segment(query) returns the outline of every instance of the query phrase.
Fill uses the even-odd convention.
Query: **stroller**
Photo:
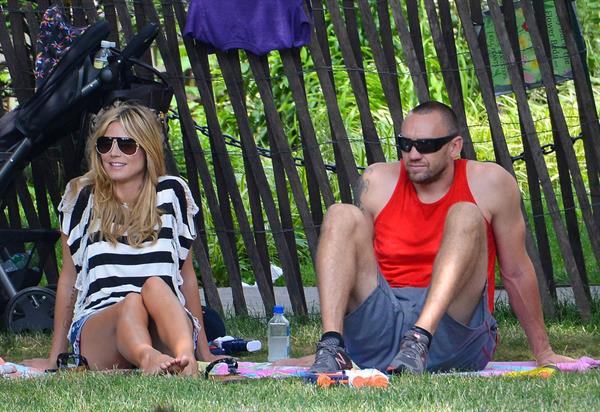
[[[4,211],[8,190],[16,175],[30,161],[60,139],[80,129],[89,113],[93,113],[117,99],[124,100],[134,99],[166,114],[172,97],[172,91],[161,74],[152,67],[138,60],[145,52],[158,33],[158,25],[150,24],[142,28],[122,51],[112,48],[108,66],[98,70],[93,67],[93,57],[100,48],[100,42],[109,35],[109,24],[102,20],[84,29],[77,29],[81,33],[64,54],[30,100],[0,118],[0,212]],[[55,295],[52,285],[38,287],[42,274],[42,267],[60,235],[59,231],[40,229],[0,229],[0,308],[1,322],[7,330],[17,333],[26,330],[51,330],[53,326]],[[141,66],[159,80],[141,78],[135,75],[132,68]],[[34,251],[38,248],[38,268],[32,267]],[[34,243],[33,249],[25,253],[21,253],[25,243]],[[21,261],[13,265],[16,255]],[[85,143],[80,141],[78,147],[83,147]]]

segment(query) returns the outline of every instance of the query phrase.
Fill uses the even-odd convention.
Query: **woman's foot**
[[[169,361],[163,362],[160,366],[164,373],[171,374],[176,374],[186,376],[193,376],[197,375],[198,370],[197,363],[194,358],[185,355],[175,358],[171,358]]]
[[[185,366],[180,366],[181,360],[162,353],[154,349],[144,357],[139,366],[140,370],[145,374],[151,375],[158,374],[178,374]]]

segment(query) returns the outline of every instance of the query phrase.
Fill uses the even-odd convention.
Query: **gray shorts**
[[[377,287],[361,305],[344,318],[344,340],[350,357],[360,368],[373,368],[384,370],[389,366],[398,351],[401,339],[407,330],[414,325],[424,305],[428,288],[391,288],[380,273]],[[491,359],[496,347],[497,323],[487,308],[487,290],[483,295],[468,325],[464,325],[445,314],[439,324],[432,341],[427,366],[428,371],[469,370],[482,370]]]

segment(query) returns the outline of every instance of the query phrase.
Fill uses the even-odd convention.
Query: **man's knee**
[[[470,232],[485,231],[485,220],[479,208],[476,204],[468,202],[459,202],[450,207],[446,219],[446,227],[460,227],[463,231]]]
[[[323,232],[340,231],[351,231],[366,223],[365,217],[359,208],[350,204],[337,203],[331,205],[328,209],[324,219],[321,231]]]

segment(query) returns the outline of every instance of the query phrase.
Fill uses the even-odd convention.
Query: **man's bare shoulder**
[[[391,162],[389,163],[375,163],[368,166],[358,180],[355,189],[355,204],[365,212],[375,216],[378,212],[385,204],[391,195],[397,182],[399,174],[400,166],[400,162]]]
[[[518,200],[520,195],[515,178],[505,169],[496,163],[491,162],[469,161],[467,168],[467,176],[470,188],[476,202],[488,220],[497,212],[499,208],[504,208]]]
[[[494,186],[498,185],[502,186],[510,182],[514,182],[515,180],[513,176],[508,171],[498,164],[493,162],[472,161],[468,161],[467,171],[469,182],[488,186],[490,185]]]

